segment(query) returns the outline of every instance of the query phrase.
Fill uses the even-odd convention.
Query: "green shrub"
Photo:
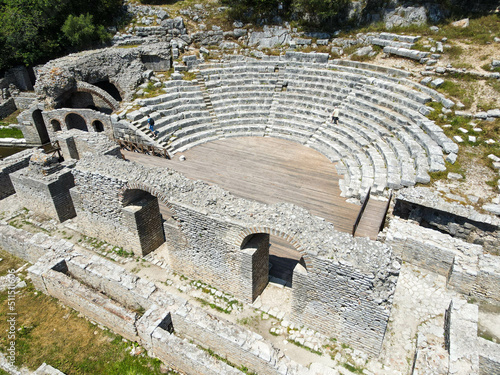
[[[105,30],[104,26],[100,25],[95,25],[93,21],[93,16],[87,13],[88,14],[77,16],[69,15],[62,27],[62,31],[73,47],[83,48],[91,46],[94,42],[107,40],[109,37]]]

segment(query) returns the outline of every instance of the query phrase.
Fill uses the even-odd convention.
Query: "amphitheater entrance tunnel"
[[[136,236],[138,248],[134,251],[136,255],[143,256],[148,254],[156,249],[165,242],[165,237],[163,227],[163,219],[160,211],[160,207],[157,198],[146,191],[139,189],[129,189],[124,192],[122,202],[124,215],[131,232]]]
[[[243,276],[247,283],[247,292],[252,302],[264,291],[269,281],[283,285],[289,288],[293,288],[293,273],[296,268],[306,270],[306,265],[301,253],[294,248],[290,243],[281,237],[264,233],[258,233],[247,236],[241,244],[242,258],[242,270]]]

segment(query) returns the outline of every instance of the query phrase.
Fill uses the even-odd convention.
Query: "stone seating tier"
[[[405,72],[377,69],[369,70],[355,66],[282,60],[273,57],[260,60],[250,60],[237,56],[225,62],[200,65],[198,81],[167,81],[165,89],[168,93],[157,98],[143,99],[144,112],[158,117],[157,126],[161,137],[170,142],[168,148],[172,153],[181,152],[202,143],[218,139],[237,136],[272,136],[295,141],[317,150],[337,164],[337,169],[344,177],[340,185],[344,195],[360,198],[371,185],[374,194],[383,194],[385,188],[399,188],[429,181],[428,171],[444,170],[443,149],[448,153],[456,151],[456,145],[446,137],[441,129],[424,116],[432,110],[424,104],[439,96],[407,80]],[[329,123],[334,104],[341,106],[341,121],[337,126]],[[146,118],[138,118],[137,122],[142,123]]]

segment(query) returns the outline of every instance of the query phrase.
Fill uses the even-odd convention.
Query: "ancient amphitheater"
[[[433,101],[451,109],[455,104],[436,91],[413,80],[407,71],[345,60],[331,60],[328,54],[287,51],[284,55],[256,58],[230,54],[214,61],[187,54],[168,78],[172,48],[153,44],[124,49],[112,48],[72,55],[48,63],[37,70],[36,99],[19,117],[26,140],[35,143],[58,142],[58,147],[24,151],[1,161],[0,182],[4,213],[0,222],[0,247],[30,262],[29,275],[36,288],[82,313],[90,319],[139,344],[176,371],[188,374],[237,374],[252,371],[259,374],[349,374],[361,367],[364,374],[500,374],[500,348],[496,340],[498,333],[500,219],[448,201],[425,187],[430,181],[429,173],[442,171],[457,158],[458,146],[428,116]],[[51,224],[132,252],[153,268],[134,271],[135,261],[42,232],[34,233],[11,224],[22,208],[40,218],[51,218]],[[265,333],[252,330],[238,319],[251,311],[275,322]],[[291,258],[288,266],[278,262],[272,267],[287,267],[289,274],[280,279],[268,265],[278,258]],[[147,98],[132,93],[155,85],[159,95]],[[230,177],[250,159],[247,179]],[[310,188],[289,181],[313,180],[321,175],[321,183]],[[256,156],[270,159],[265,172],[253,161]],[[341,108],[339,125],[329,120],[335,106]],[[148,128],[147,117],[154,118],[157,139]],[[337,354],[327,351],[337,340],[341,348]],[[488,331],[494,340],[487,340],[477,332]],[[207,299],[217,310],[198,302]]]

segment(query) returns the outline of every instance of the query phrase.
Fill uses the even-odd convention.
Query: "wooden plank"
[[[125,157],[146,166],[171,168],[180,172],[190,179],[199,180],[218,185],[235,195],[269,204],[288,202],[304,208],[314,215],[319,216],[332,223],[337,230],[351,233],[360,206],[346,202],[346,199],[340,196],[339,180],[343,177],[337,174],[335,165],[319,152],[294,142],[268,137],[235,137],[202,144],[183,153],[186,161],[180,161],[177,154],[171,161],[131,152],[123,151]],[[376,236],[378,229],[374,231],[369,225],[364,225],[362,231],[371,231],[369,236]]]

